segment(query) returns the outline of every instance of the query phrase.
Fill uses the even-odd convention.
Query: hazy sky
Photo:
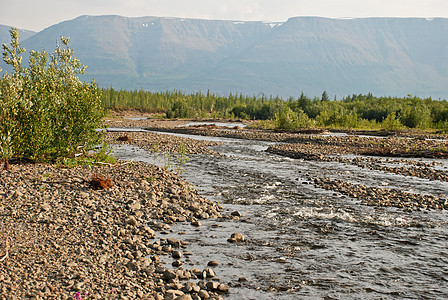
[[[83,15],[104,15],[113,14],[131,17],[140,16],[165,16],[191,18],[237,20],[281,21],[285,21],[290,17],[299,16],[346,17],[448,17],[448,0],[442,0],[72,0],[0,0],[0,24],[18,27],[24,29],[39,31],[51,25]]]

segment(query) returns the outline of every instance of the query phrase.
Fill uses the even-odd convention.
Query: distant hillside
[[[0,45],[3,45],[4,43],[9,44],[10,40],[10,32],[11,26],[1,25],[0,26]],[[20,36],[22,41],[30,37],[35,34],[37,33],[29,30],[19,29]]]
[[[320,95],[325,90],[331,95],[344,96],[350,94],[371,92],[377,95],[403,96],[410,94],[425,97],[448,98],[448,19],[394,18],[332,19],[313,17],[296,17],[282,23],[220,21],[154,17],[128,18],[117,16],[83,16],[52,26],[23,40],[24,48],[53,50],[58,36],[69,36],[76,56],[88,66],[86,79],[93,78],[102,86],[130,89],[170,90],[179,89],[187,92],[209,90],[219,93],[240,92],[244,94],[271,94],[286,97],[299,95],[302,91],[311,96]]]

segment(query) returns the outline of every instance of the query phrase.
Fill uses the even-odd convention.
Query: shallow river
[[[170,234],[159,237],[176,237],[189,242],[188,251],[193,253],[187,260],[183,259],[184,268],[205,268],[208,261],[214,260],[220,263],[214,270],[224,283],[233,283],[228,299],[437,299],[448,298],[448,214],[444,211],[434,211],[406,212],[401,209],[368,207],[360,204],[358,200],[316,187],[309,182],[309,178],[315,176],[346,180],[351,183],[399,189],[417,193],[432,194],[444,198],[448,197],[448,183],[401,176],[365,169],[351,165],[289,159],[264,152],[270,144],[266,142],[202,137],[193,137],[223,142],[225,144],[212,148],[224,156],[191,155],[184,169],[183,177],[197,188],[202,195],[222,204],[225,215],[237,210],[244,215],[238,220],[201,220],[202,225],[198,230],[187,223],[172,225]],[[120,158],[152,162],[156,159],[149,153],[139,148],[127,146],[115,147],[115,154]],[[234,231],[242,233],[249,241],[244,244],[231,244],[226,241]],[[438,168],[448,168],[447,162],[443,162]],[[240,277],[245,277],[247,281],[237,282]],[[170,259],[165,258],[167,265],[171,264]]]

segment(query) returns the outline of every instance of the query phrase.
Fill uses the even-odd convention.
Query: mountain
[[[10,40],[10,32],[11,26],[1,25],[0,26],[0,45],[3,45],[4,43],[9,44]],[[19,33],[22,41],[30,37],[35,34],[37,33],[29,30],[19,29]]]
[[[169,90],[178,89],[186,92],[209,91],[224,94],[234,92],[252,95],[261,93],[286,97],[299,95],[302,91],[309,96],[321,95],[325,89],[328,94],[341,96],[371,92],[375,95],[405,96],[411,94],[423,97],[448,98],[448,19],[391,18],[334,19],[314,17],[296,17],[280,23],[224,21],[151,17],[129,18],[118,16],[83,16],[57,24],[21,40],[24,48],[53,50],[59,36],[70,37],[70,45],[81,62],[88,66],[84,80],[95,79],[100,85],[126,89]]]

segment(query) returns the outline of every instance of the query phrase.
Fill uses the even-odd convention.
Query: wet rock
[[[234,243],[241,242],[245,241],[245,237],[240,233],[233,233],[229,239],[227,241],[231,243]]]
[[[214,267],[219,265],[220,264],[216,261],[210,261],[206,264],[209,266]]]
[[[216,291],[220,285],[220,283],[215,281],[207,281],[205,285],[208,291]]]
[[[169,253],[171,253],[173,248],[172,247],[171,245],[166,245],[162,247],[162,251]]]
[[[197,218],[205,220],[203,219],[209,219],[210,217],[210,215],[208,213],[204,212],[201,213],[196,215]]]
[[[177,274],[174,271],[170,270],[165,270],[163,273],[162,278],[167,281],[171,281],[177,278]]]
[[[197,220],[193,220],[191,223],[191,225],[198,227],[200,227],[202,224]]]
[[[183,256],[181,251],[176,250],[172,252],[172,257],[176,259],[179,259],[183,257],[181,256]]]
[[[175,238],[168,238],[167,241],[167,243],[171,245],[176,248],[179,248],[182,244],[183,243],[179,240]]]
[[[212,278],[216,276],[216,274],[213,269],[209,268],[207,268],[203,270],[202,274],[202,278],[204,279],[208,278]]]
[[[217,289],[219,292],[227,294],[228,293],[229,293],[230,288],[228,288],[230,287],[224,284],[219,284],[218,288]]]
[[[182,264],[182,262],[178,260],[175,260],[172,264],[172,266],[177,268],[181,266]]]
[[[196,283],[192,282],[187,282],[183,288],[182,289],[183,292],[186,293],[198,293],[200,290],[200,288]]]
[[[208,299],[210,298],[210,294],[205,290],[200,290],[198,293],[198,295],[200,298],[206,300],[204,299]]]
[[[241,212],[237,211],[235,211],[231,213],[232,216],[241,217],[243,216]]]

